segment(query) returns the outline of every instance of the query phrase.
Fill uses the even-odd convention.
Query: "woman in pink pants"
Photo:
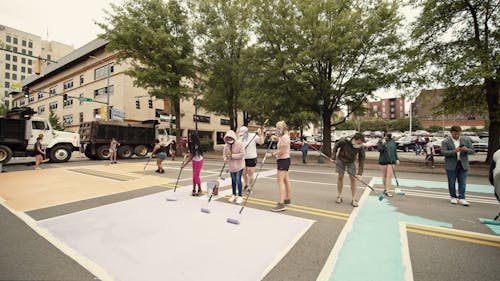
[[[190,132],[188,136],[188,143],[189,155],[186,161],[182,167],[183,169],[190,162],[192,162],[193,184],[192,196],[199,196],[202,194],[200,173],[204,163],[203,153],[202,150],[198,134],[195,132]],[[198,187],[198,191],[196,193],[196,187]]]

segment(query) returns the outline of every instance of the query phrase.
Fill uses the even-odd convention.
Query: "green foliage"
[[[212,151],[214,150],[214,141],[211,139],[205,138],[201,138],[200,140],[201,148],[203,152]]]
[[[4,104],[0,104],[0,116],[6,116],[6,115],[8,111],[8,107]]]
[[[59,118],[52,109],[50,109],[49,122],[51,125],[53,129],[58,130],[63,130],[64,128],[64,126],[61,122],[60,124]]]
[[[106,48],[116,52],[119,61],[130,59],[132,67],[125,73],[134,78],[134,85],[147,89],[150,95],[160,98],[168,97],[172,101],[173,111],[176,117],[176,128],[180,129],[180,101],[190,96],[189,88],[181,83],[181,79],[194,77],[195,70],[193,63],[194,57],[193,43],[186,13],[178,1],[170,0],[166,1],[158,0],[125,0],[121,6],[111,4],[112,12],[106,11],[107,17],[107,23],[97,23],[105,32],[99,36],[110,41]],[[176,141],[180,141],[180,130],[179,129]]]
[[[427,130],[427,131],[431,133],[437,132],[443,130],[443,128],[439,126],[431,126],[425,129]]]

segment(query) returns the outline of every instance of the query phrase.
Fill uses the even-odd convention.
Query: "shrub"
[[[214,141],[212,139],[202,138],[200,140],[201,147],[203,152],[213,151],[214,149]]]

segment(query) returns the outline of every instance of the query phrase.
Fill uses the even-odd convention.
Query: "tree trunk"
[[[497,82],[492,79],[485,79],[486,92],[486,96],[488,107],[489,117],[490,123],[489,127],[488,150],[486,161],[486,163],[490,163],[493,155],[500,147],[500,115],[499,92],[500,86],[498,82]]]
[[[327,155],[331,157],[331,120],[332,112],[329,111],[326,107],[327,106],[323,106],[322,115],[323,126],[322,135],[323,133],[322,140],[322,152]]]

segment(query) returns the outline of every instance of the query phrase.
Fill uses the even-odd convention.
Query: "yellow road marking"
[[[426,235],[462,241],[479,244],[487,245],[491,246],[500,247],[500,237],[496,237],[488,235],[482,235],[478,233],[473,233],[463,232],[455,230],[450,229],[450,230],[433,227],[424,226],[409,224],[407,224],[407,231]]]

